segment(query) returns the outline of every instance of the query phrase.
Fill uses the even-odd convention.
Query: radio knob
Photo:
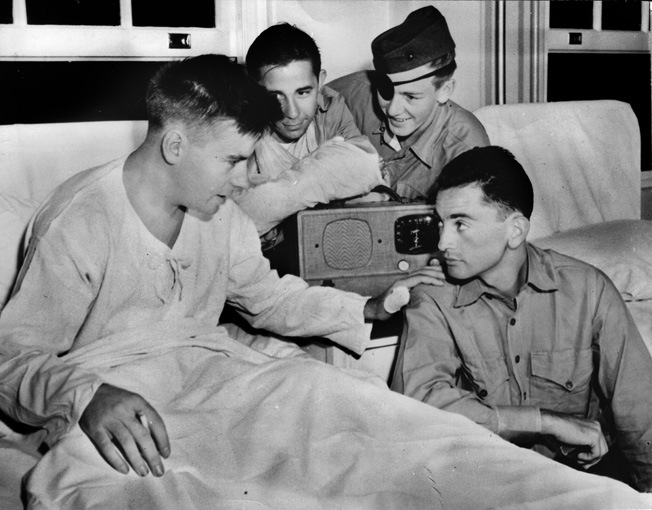
[[[408,261],[404,260],[400,260],[398,263],[398,269],[401,271],[405,272],[409,270],[410,265]]]

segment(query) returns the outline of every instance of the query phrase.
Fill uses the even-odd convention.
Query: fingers
[[[161,417],[153,408],[149,407],[147,413],[138,413],[142,425],[147,428],[156,445],[157,450],[165,459],[169,456],[171,449],[169,439],[165,425]]]
[[[126,424],[119,423],[115,423],[111,430],[110,430],[115,440],[130,466],[139,476],[144,477],[149,473],[148,465],[152,466],[152,471],[156,474],[154,470],[154,466],[162,466],[160,459],[155,451],[154,443],[149,435],[149,432],[144,429],[138,420],[134,420],[134,422]]]
[[[446,280],[443,272],[439,266],[426,266],[421,268],[408,276],[396,282],[394,285],[399,285],[411,288],[423,283],[431,285],[442,286]]]
[[[597,421],[570,416],[547,410],[541,410],[542,422],[542,430],[547,434],[551,434],[558,443],[560,452],[564,455],[575,460],[577,464],[586,469],[596,464],[608,451],[608,446],[600,425]]]
[[[600,433],[595,444],[591,445],[591,448],[586,451],[583,451],[577,454],[577,463],[585,469],[588,469],[597,464],[608,451],[608,446],[603,434]]]
[[[87,434],[91,440],[96,446],[100,453],[110,466],[120,473],[125,474],[129,473],[129,467],[117,449],[110,436],[105,430],[101,430],[92,435],[88,431]]]
[[[110,465],[119,472],[125,474],[129,472],[129,465],[139,476],[146,476],[150,471],[156,476],[162,476],[164,472],[161,456],[168,457],[170,453],[170,443],[164,423],[159,414],[139,395],[108,385],[102,384],[81,416],[80,425],[82,429],[96,446],[101,454]]]

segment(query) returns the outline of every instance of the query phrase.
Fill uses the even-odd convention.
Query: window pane
[[[0,0],[0,24],[9,24],[13,23],[13,17],[12,12],[13,6],[11,0]]]
[[[143,61],[98,61],[48,62],[0,61],[0,97],[11,98],[0,109],[0,124],[100,121],[117,120],[146,120],[145,95],[149,80],[160,67],[163,62]]]
[[[133,26],[176,27],[192,27],[215,28],[215,0],[183,0],[181,9],[179,3],[166,0],[131,0]]]
[[[604,1],[602,4],[602,30],[609,30],[637,31],[641,29],[641,2],[638,0],[634,1],[630,0],[622,0],[620,1]]]
[[[120,0],[26,0],[27,24],[38,25],[52,24],[57,25],[69,25],[116,26],[120,25]]]
[[[591,29],[593,25],[593,2],[585,0],[554,0],[550,2],[550,29]]]

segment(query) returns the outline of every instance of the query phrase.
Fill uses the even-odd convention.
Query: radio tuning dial
[[[405,260],[400,260],[398,263],[398,268],[399,270],[404,272],[408,271],[408,270],[410,266],[409,262]]]

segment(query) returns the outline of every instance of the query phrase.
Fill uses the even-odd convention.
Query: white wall
[[[328,79],[333,79],[353,71],[372,68],[371,41],[380,33],[402,22],[410,12],[425,5],[435,5],[446,18],[456,44],[458,69],[456,73],[457,88],[453,99],[468,109],[474,110],[486,103],[486,79],[485,64],[490,61],[489,50],[486,46],[486,28],[487,2],[479,1],[367,0],[254,0],[253,4],[244,0],[243,21],[245,25],[243,41],[244,53],[257,34],[266,27],[281,21],[292,23],[309,33],[316,41],[322,53],[323,67],[328,71]]]

